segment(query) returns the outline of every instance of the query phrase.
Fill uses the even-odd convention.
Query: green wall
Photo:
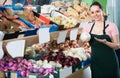
[[[86,2],[88,5],[89,6],[93,3],[91,2],[97,1],[101,3],[105,12],[106,12],[106,10],[107,0],[82,0],[82,2]]]

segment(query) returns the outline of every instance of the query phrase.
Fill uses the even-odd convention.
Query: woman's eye
[[[91,14],[94,14],[94,12],[91,12]]]
[[[99,13],[101,11],[97,10],[96,13]]]

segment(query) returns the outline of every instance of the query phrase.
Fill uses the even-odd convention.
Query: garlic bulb
[[[48,63],[44,63],[42,67],[47,68],[53,68],[51,67],[53,66]]]
[[[91,37],[89,33],[87,32],[82,32],[80,36],[80,40],[85,41],[90,41]]]

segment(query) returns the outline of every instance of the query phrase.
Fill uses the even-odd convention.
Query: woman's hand
[[[105,44],[107,41],[106,39],[100,39],[95,37],[95,41],[96,40],[100,42]]]
[[[110,42],[105,39],[100,39],[95,37],[95,41],[96,40],[112,48],[116,50],[120,48],[120,47],[119,43],[115,42],[114,41]]]

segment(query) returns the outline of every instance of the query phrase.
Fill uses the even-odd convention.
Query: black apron
[[[102,43],[95,40],[94,37],[101,39],[105,39],[110,42],[111,42],[111,40],[109,36],[105,33],[105,28],[106,30],[107,26],[105,26],[105,22],[104,21],[104,26],[103,35],[101,35],[91,34],[93,28],[95,23],[93,25],[90,31],[91,37],[91,39],[89,43],[90,44],[92,53],[91,54],[91,66],[90,66],[91,68],[92,78],[120,78],[119,70],[119,66],[117,57],[114,49],[113,49]]]
[[[116,53],[118,57],[119,65],[119,69],[120,67],[120,47],[117,51],[116,49]]]

